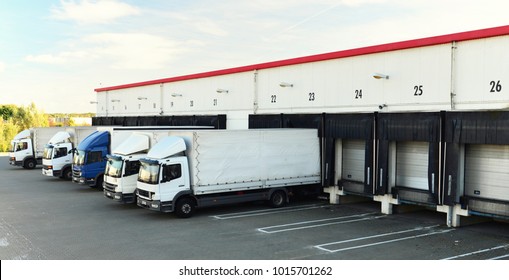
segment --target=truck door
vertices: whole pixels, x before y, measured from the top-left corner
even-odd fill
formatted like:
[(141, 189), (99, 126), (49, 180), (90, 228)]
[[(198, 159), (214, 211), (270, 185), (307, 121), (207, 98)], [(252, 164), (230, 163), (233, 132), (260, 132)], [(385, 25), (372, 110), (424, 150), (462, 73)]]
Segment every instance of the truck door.
[(182, 169), (183, 171), (182, 164), (178, 163), (169, 163), (162, 166), (161, 183), (160, 194), (161, 192), (161, 201), (173, 201), (176, 194), (182, 191), (186, 190), (185, 176), (183, 176)]
[(96, 175), (104, 173), (105, 166), (105, 162), (103, 159), (102, 152), (100, 151), (90, 151), (87, 156), (87, 161), (86, 163), (88, 171), (87, 174), (91, 174), (90, 175), (86, 175), (88, 178), (95, 177)]

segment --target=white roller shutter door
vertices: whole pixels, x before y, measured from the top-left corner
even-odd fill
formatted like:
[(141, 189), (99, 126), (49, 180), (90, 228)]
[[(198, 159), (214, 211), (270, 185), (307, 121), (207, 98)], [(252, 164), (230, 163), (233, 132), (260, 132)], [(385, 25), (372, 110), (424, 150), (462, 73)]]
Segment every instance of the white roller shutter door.
[(365, 153), (365, 141), (361, 140), (343, 140), (342, 145), (342, 179), (359, 182), (364, 182)]
[(398, 142), (396, 148), (397, 149), (396, 156), (396, 185), (400, 187), (405, 187), (423, 190), (428, 190), (428, 166), (429, 144), (428, 142)]
[(509, 145), (466, 145), (465, 156), (465, 195), (498, 200), (509, 201)]

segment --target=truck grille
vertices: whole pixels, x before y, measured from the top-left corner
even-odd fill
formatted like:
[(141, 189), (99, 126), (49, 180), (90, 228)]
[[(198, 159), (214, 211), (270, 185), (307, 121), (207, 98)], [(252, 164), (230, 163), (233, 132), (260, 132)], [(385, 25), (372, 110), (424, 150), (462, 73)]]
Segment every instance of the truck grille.
[(106, 182), (105, 181), (103, 185), (104, 189), (105, 189), (111, 192), (115, 192), (115, 188), (116, 186)]
[(151, 198), (150, 193), (147, 191), (139, 189), (137, 189), (138, 196), (139, 195), (143, 197), (150, 198)]
[(72, 172), (72, 176), (75, 177), (80, 177), (80, 173), (82, 172), (74, 170)]

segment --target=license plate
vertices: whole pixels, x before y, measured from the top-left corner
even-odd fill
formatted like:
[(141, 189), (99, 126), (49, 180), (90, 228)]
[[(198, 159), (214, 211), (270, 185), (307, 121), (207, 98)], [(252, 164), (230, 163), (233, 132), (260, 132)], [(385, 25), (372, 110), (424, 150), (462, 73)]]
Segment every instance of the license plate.
[(142, 200), (141, 203), (143, 205), (147, 205), (147, 202)]

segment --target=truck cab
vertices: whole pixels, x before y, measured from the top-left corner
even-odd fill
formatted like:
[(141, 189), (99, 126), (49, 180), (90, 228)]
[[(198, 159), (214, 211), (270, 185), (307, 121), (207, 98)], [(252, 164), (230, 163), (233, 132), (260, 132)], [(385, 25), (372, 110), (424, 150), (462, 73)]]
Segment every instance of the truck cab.
[(150, 140), (148, 135), (142, 134), (134, 133), (113, 150), (113, 154), (107, 155), (107, 162), (104, 176), (103, 191), (106, 198), (110, 198), (117, 202), (132, 203), (136, 203), (135, 194), (138, 174), (140, 166), (140, 159), (146, 156), (150, 146)]
[(91, 134), (80, 143), (75, 151), (72, 166), (72, 181), (79, 184), (83, 184), (98, 188), (102, 187), (104, 171), (105, 170), (107, 155), (110, 151), (110, 133), (107, 131), (96, 131)]
[(34, 148), (32, 143), (30, 130), (24, 130), (17, 134), (11, 142), (11, 151), (9, 155), (9, 161), (10, 165), (22, 166), (27, 169), (31, 169), (35, 168), (38, 162), (34, 154)]
[(66, 180), (70, 180), (72, 177), (73, 144), (73, 143), (68, 140), (72, 137), (68, 132), (62, 131), (55, 134), (45, 146), (44, 150), (42, 164), (43, 162), (42, 174), (48, 176), (60, 177)]
[(136, 188), (136, 181), (140, 166), (140, 158), (147, 154), (139, 154), (137, 155), (122, 156), (118, 155), (107, 155), (107, 162), (104, 177), (103, 188), (103, 192), (106, 197), (118, 202), (128, 203), (132, 203), (136, 202), (134, 192)]
[(138, 205), (153, 210), (164, 212), (174, 212), (176, 206), (175, 203), (180, 196), (192, 194), (189, 177), (189, 170), (187, 157), (174, 157), (163, 160), (158, 160), (142, 159), (138, 180), (138, 187), (137, 191), (138, 199)]
[[(186, 150), (186, 144), (183, 138), (177, 137), (168, 137), (160, 141), (154, 148), (149, 151), (146, 158), (140, 159), (141, 164), (138, 176), (137, 189), (137, 204), (142, 207), (157, 211), (166, 212), (173, 212), (176, 208), (175, 202), (177, 202), (178, 197), (192, 194), (190, 183), (190, 179), (188, 159), (184, 154)], [(177, 211), (177, 215), (183, 216), (184, 213)]]

